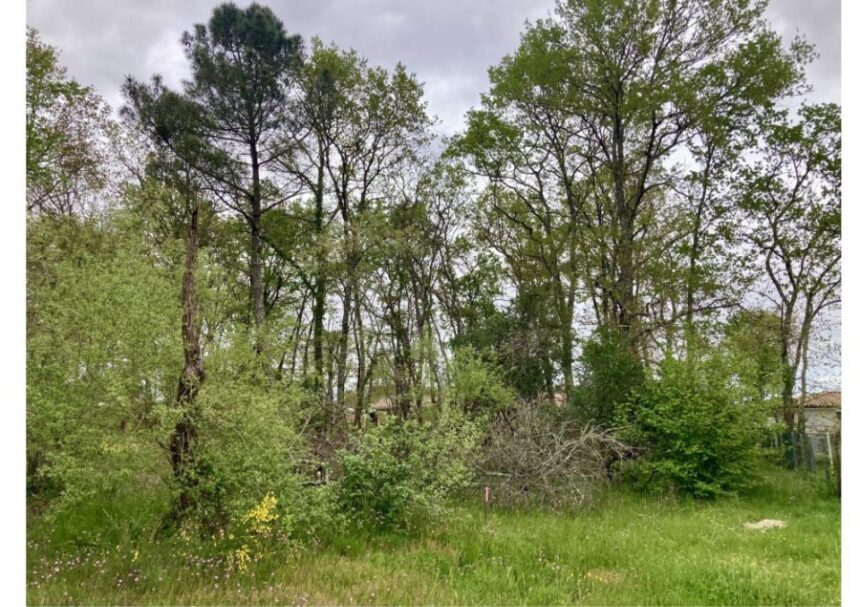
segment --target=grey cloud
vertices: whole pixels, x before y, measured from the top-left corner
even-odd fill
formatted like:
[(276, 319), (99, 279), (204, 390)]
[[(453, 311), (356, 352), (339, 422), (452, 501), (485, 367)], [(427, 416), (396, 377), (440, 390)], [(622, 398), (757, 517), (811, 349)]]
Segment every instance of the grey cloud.
[[(480, 93), (488, 88), (487, 68), (515, 48), (525, 21), (547, 16), (553, 6), (553, 0), (446, 0), (424, 1), (381, 0), (263, 0), (280, 16), (289, 31), (302, 34), (308, 40), (314, 35), (343, 47), (352, 47), (375, 63), (391, 66), (400, 60), (425, 83), (429, 109), (441, 119), (440, 131), (449, 134), (461, 127), (464, 111), (479, 102)], [(161, 73), (174, 86), (188, 73), (178, 38), (194, 23), (206, 22), (217, 0), (195, 0), (111, 1), (29, 0), (27, 23), (40, 31), (46, 41), (62, 49), (62, 60), (77, 80), (92, 85), (115, 107), (122, 103), (119, 88), (125, 75), (147, 78), (154, 73)], [(779, 33), (790, 38), (798, 30), (819, 48), (820, 57), (808, 73), (816, 90), (815, 99), (840, 101), (840, 8), (838, 0), (774, 0), (767, 13)]]
[(824, 102), (841, 102), (841, 0), (772, 0), (766, 14), (774, 28), (785, 40), (789, 40), (799, 34), (814, 44), (818, 53), (818, 59), (808, 68), (807, 76), (814, 89), (809, 99)]

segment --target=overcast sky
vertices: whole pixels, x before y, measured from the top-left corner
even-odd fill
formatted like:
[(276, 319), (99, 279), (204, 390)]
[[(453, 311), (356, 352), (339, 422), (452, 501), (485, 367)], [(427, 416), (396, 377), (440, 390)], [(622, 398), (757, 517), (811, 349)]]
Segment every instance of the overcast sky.
[[(449, 134), (461, 128), (464, 112), (479, 102), (480, 93), (488, 88), (487, 68), (515, 49), (525, 21), (548, 15), (554, 0), (264, 0), (282, 20), (290, 33), (299, 33), (308, 40), (314, 36), (357, 50), (373, 63), (390, 66), (400, 60), (423, 81), (430, 111), (441, 119), (440, 132)], [(39, 30), (45, 41), (61, 49), (61, 61), (80, 83), (91, 85), (115, 108), (122, 103), (119, 88), (125, 74), (145, 79), (158, 72), (174, 87), (188, 74), (179, 38), (194, 23), (206, 23), (217, 0), (28, 0), (27, 24)], [(840, 0), (772, 0), (768, 15), (777, 31), (787, 39), (799, 32), (816, 45), (821, 57), (808, 70), (815, 100), (840, 102)]]

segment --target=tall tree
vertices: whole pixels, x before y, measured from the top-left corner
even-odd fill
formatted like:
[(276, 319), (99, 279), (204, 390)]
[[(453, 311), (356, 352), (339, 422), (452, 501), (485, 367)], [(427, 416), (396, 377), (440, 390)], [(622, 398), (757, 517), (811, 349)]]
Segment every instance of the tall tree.
[[(809, 344), (814, 323), (822, 311), (840, 301), (841, 273), (841, 110), (835, 103), (803, 106), (796, 121), (792, 121), (785, 111), (774, 113), (766, 123), (761, 149), (739, 174), (738, 185), (742, 207), (747, 212), (747, 241), (754, 247), (767, 276), (765, 295), (773, 301), (780, 316), (780, 352), (782, 367), (782, 401), (783, 415), (789, 430), (802, 429), (802, 402), (805, 397)], [(801, 384), (801, 399), (794, 400), (798, 380)]]
[(125, 91), (128, 103), (121, 112), (133, 130), (140, 130), (152, 142), (146, 169), (146, 180), (141, 184), (144, 197), (184, 240), (185, 247), (181, 289), (181, 332), (183, 351), (183, 367), (179, 376), (175, 400), (178, 417), (167, 446), (174, 478), (179, 488), (175, 514), (182, 515), (194, 505), (193, 490), (198, 480), (198, 465), (195, 456), (198, 428), (197, 394), (205, 378), (203, 351), (200, 337), (196, 277), (201, 234), (201, 215), (212, 212), (212, 206), (205, 204), (201, 193), (203, 175), (185, 159), (199, 156), (205, 143), (196, 135), (198, 122), (197, 106), (181, 96), (166, 90), (157, 82), (152, 86), (127, 84)]
[[(204, 146), (195, 148), (193, 155), (186, 155), (183, 159), (205, 176), (210, 190), (222, 203), (245, 219), (250, 233), (249, 263), (251, 318), (258, 331), (257, 351), (262, 349), (262, 332), (266, 317), (263, 271), (264, 260), (262, 225), (263, 215), (294, 195), (293, 184), (278, 184), (267, 176), (272, 164), (284, 151), (277, 143), (289, 86), (301, 59), (301, 37), (287, 35), (282, 22), (267, 8), (254, 3), (242, 10), (230, 2), (216, 7), (207, 25), (197, 24), (193, 31), (184, 33), (182, 40), (193, 76), (186, 84), (185, 95), (196, 107), (198, 120), (194, 125), (194, 134)], [(130, 78), (127, 87), (137, 85)]]
[[(344, 410), (348, 371), (350, 336), (353, 321), (358, 334), (362, 332), (360, 307), (362, 263), (367, 235), (364, 219), (375, 203), (384, 198), (385, 187), (413, 162), (428, 139), (427, 128), (429, 124), (421, 84), (399, 64), (391, 71), (371, 66), (353, 50), (348, 52), (315, 41), (308, 76), (313, 97), (321, 103), (310, 123), (311, 135), (322, 139), (316, 144), (317, 160), (311, 159), (311, 166), (320, 160), (342, 231), (339, 264), (342, 268), (340, 337), (337, 347), (336, 385), (338, 409)], [(368, 362), (363, 347), (356, 343), (357, 384), (364, 385)], [(301, 170), (295, 157), (285, 156), (284, 167), (293, 174)], [(321, 179), (317, 164), (315, 174)]]
[[(606, 259), (598, 265), (602, 275), (597, 282), (609, 298), (609, 320), (641, 351), (641, 325), (647, 313), (639, 297), (640, 266), (637, 257), (649, 206), (659, 203), (676, 178), (669, 165), (672, 158), (718, 117), (749, 114), (751, 106), (772, 104), (773, 100), (793, 91), (801, 78), (800, 66), (809, 56), (809, 47), (797, 42), (788, 53), (762, 17), (764, 4), (744, 0), (632, 1), (569, 0), (559, 4), (555, 19), (539, 21), (527, 30), (517, 54), (504, 60), (496, 75), (493, 91), (485, 103), (498, 123), (497, 99), (504, 94), (504, 113), (517, 108), (522, 123), (545, 137), (536, 149), (552, 159), (557, 183), (577, 185), (576, 169), (585, 174), (582, 183), (593, 187), (591, 225), (604, 234)], [(516, 145), (522, 129), (501, 128), (484, 140), (492, 150), (509, 141)], [(587, 222), (582, 210), (571, 217)], [(538, 166), (532, 159), (529, 164), (518, 163), (526, 169)], [(510, 163), (498, 167), (507, 171)]]

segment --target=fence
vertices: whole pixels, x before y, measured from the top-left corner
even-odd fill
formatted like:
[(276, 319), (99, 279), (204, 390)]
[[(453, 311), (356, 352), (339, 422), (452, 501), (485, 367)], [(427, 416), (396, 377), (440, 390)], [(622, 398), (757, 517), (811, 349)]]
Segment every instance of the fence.
[(829, 433), (788, 432), (781, 434), (775, 434), (773, 440), (773, 446), (784, 455), (785, 463), (788, 467), (796, 469), (804, 469), (809, 472), (823, 472), (826, 477), (828, 483), (835, 486), (837, 495), (841, 495), (841, 432)]

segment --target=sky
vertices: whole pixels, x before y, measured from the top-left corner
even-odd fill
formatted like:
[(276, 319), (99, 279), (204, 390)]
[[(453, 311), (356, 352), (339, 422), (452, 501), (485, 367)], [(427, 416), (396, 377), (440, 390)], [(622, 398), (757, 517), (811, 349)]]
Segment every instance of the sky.
[[(307, 41), (314, 36), (357, 51), (372, 63), (390, 67), (400, 61), (423, 82), (430, 112), (440, 118), (439, 134), (449, 135), (461, 129), (466, 111), (480, 102), (480, 94), (488, 88), (487, 68), (515, 50), (525, 22), (549, 15), (555, 2), (548, 0), (263, 0), (282, 20), (290, 33), (300, 33)], [(93, 86), (115, 109), (122, 105), (120, 86), (126, 74), (145, 79), (158, 72), (174, 87), (189, 73), (179, 39), (195, 23), (206, 23), (217, 0), (28, 0), (27, 23), (38, 30), (45, 41), (61, 49), (61, 61), (80, 83)], [(799, 32), (817, 47), (820, 55), (807, 72), (814, 89), (812, 100), (840, 102), (840, 0), (772, 0), (766, 13), (776, 31), (788, 40)], [(240, 0), (235, 2), (242, 7), (250, 2)]]

